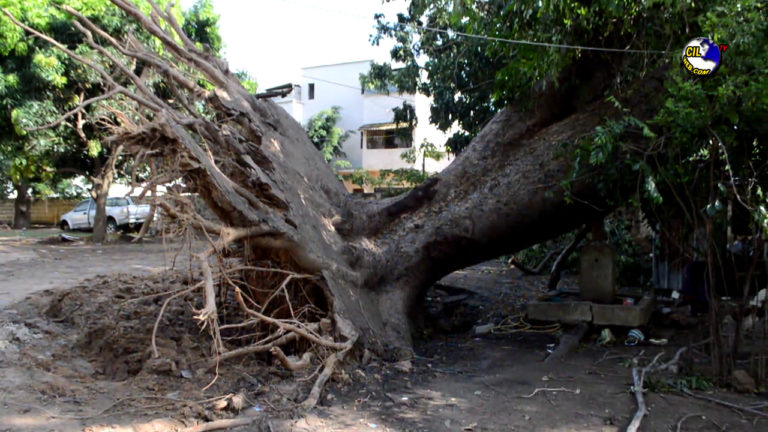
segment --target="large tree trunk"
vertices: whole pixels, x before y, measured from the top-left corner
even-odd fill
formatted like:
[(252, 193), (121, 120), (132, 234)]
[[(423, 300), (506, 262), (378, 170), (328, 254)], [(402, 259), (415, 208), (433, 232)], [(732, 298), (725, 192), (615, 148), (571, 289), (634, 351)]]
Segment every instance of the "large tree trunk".
[(22, 181), (13, 185), (16, 193), (16, 197), (14, 201), (14, 208), (13, 229), (29, 229), (31, 224), (31, 206), (32, 204), (29, 185), (26, 181)]
[[(95, 69), (104, 79), (106, 88), (118, 89), (123, 98), (132, 101), (143, 116), (138, 124), (124, 116), (114, 138), (139, 159), (149, 158), (161, 168), (155, 173), (156, 183), (178, 180), (202, 197), (220, 221), (203, 218), (182, 194), (169, 193), (162, 204), (168, 214), (217, 238), (212, 248), (201, 256), (204, 306), (198, 317), (216, 327), (220, 311), (234, 295), (243, 314), (321, 344), (321, 339), (311, 336), (324, 317), (332, 318), (349, 343), (356, 332), (368, 346), (396, 356), (408, 355), (411, 344), (410, 314), (417, 311), (427, 286), (449, 272), (555, 237), (604, 216), (609, 210), (586, 175), (570, 183), (570, 200), (560, 184), (571, 175), (570, 144), (593, 131), (606, 116), (617, 115), (611, 106), (599, 101), (606, 78), (592, 69), (596, 65), (582, 64), (569, 74), (584, 82), (565, 83), (542, 94), (536, 110), (525, 113), (512, 108), (500, 112), (446, 170), (404, 195), (380, 201), (365, 201), (349, 196), (299, 124), (273, 102), (257, 99), (245, 90), (223, 62), (200, 51), (180, 32), (180, 43), (160, 28), (160, 19), (177, 28), (171, 14), (155, 8), (152, 20), (124, 0), (111, 0), (160, 40), (173, 62), (161, 59), (133, 39), (121, 44), (70, 9), (84, 33), (98, 33), (104, 41), (163, 77), (175, 97), (173, 102), (156, 96), (140, 77), (127, 65), (114, 64), (134, 87), (123, 87), (98, 65), (60, 46), (67, 54)], [(181, 71), (186, 69), (196, 70), (217, 89), (208, 91)], [(245, 352), (217, 340), (222, 360)], [(228, 258), (212, 269), (207, 258), (215, 254)], [(227, 281), (217, 295), (212, 284), (223, 277)], [(195, 104), (202, 103), (215, 115), (201, 115)], [(286, 323), (303, 322), (304, 334)], [(111, 54), (93, 42), (93, 46), (109, 59)], [(324, 343), (338, 350), (348, 345)]]

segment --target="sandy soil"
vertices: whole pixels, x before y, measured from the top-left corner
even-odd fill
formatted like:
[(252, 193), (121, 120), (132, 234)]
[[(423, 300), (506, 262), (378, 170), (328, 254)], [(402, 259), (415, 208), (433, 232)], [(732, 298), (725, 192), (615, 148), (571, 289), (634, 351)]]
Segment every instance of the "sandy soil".
[[(521, 304), (540, 293), (545, 280), (521, 275), (492, 263), (455, 276), (468, 290), (441, 288), (431, 291), (425, 310), (427, 326), (417, 345), (417, 356), (408, 364), (391, 364), (368, 358), (361, 352), (329, 383), (319, 406), (308, 414), (298, 416), (296, 403), (303, 399), (312, 383), (312, 371), (295, 375), (272, 363), (267, 355), (220, 365), (218, 370), (205, 367), (209, 355), (208, 336), (197, 328), (192, 318), (195, 298), (183, 298), (170, 302), (158, 325), (158, 359), (150, 355), (149, 340), (156, 317), (168, 294), (189, 286), (189, 272), (147, 274), (162, 269), (163, 250), (160, 245), (71, 246), (0, 242), (1, 298), (5, 305), (37, 290), (37, 294), (0, 311), (0, 431), (41, 432), (172, 431), (211, 420), (235, 417), (237, 413), (215, 409), (216, 402), (239, 392), (246, 398), (239, 416), (259, 416), (256, 423), (233, 430), (261, 431), (619, 431), (625, 428), (636, 409), (627, 360), (640, 354), (645, 362), (663, 348), (649, 346), (598, 348), (592, 336), (562, 362), (544, 365), (548, 345), (556, 342), (555, 334), (523, 332), (475, 337), (470, 326), (519, 313)], [(768, 429), (767, 421), (662, 389), (645, 394), (650, 410), (641, 431), (678, 431), (678, 422), (689, 413), (679, 431), (747, 431)], [(765, 407), (765, 395), (742, 395), (715, 389), (707, 395), (746, 406)], [(667, 356), (671, 356), (676, 347), (698, 337), (696, 329), (674, 329)], [(132, 273), (81, 280), (95, 274), (127, 271)], [(680, 376), (696, 373), (686, 369)]]
[(84, 242), (70, 243), (55, 241), (55, 236), (49, 241), (39, 238), (0, 237), (0, 309), (23, 299), (30, 294), (47, 289), (68, 288), (85, 279), (100, 274), (126, 273), (135, 274), (150, 274), (163, 270), (166, 262), (173, 257), (173, 251), (166, 252), (164, 261), (164, 249), (160, 241), (137, 244), (122, 242), (112, 244), (96, 245)]

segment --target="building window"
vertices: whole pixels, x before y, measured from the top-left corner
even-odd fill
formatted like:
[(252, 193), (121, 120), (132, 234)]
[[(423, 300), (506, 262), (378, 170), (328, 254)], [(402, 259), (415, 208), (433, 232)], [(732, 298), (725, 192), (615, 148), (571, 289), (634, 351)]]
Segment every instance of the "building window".
[(309, 83), (308, 86), (308, 98), (309, 100), (313, 100), (315, 97), (315, 84), (313, 83)]
[(411, 147), (410, 142), (403, 138), (403, 133), (407, 130), (400, 128), (402, 129), (389, 129), (369, 130), (365, 131), (367, 149), (386, 149), (409, 148)]

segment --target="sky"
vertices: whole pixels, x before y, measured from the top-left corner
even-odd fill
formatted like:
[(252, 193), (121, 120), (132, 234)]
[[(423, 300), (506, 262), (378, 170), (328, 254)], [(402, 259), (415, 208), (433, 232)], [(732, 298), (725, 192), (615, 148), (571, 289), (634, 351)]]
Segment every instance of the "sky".
[[(220, 16), (219, 25), (225, 48), (225, 55), (232, 71), (245, 70), (255, 78), (261, 90), (278, 85), (298, 81), (302, 67), (370, 59), (381, 61), (388, 60), (391, 41), (379, 47), (372, 47), (368, 37), (374, 32), (373, 14), (383, 11), (388, 19), (394, 19), (397, 12), (406, 10), (406, 0), (394, 0), (388, 3), (375, 0), (213, 0), (214, 8)], [(181, 4), (186, 10), (195, 0), (182, 0)]]

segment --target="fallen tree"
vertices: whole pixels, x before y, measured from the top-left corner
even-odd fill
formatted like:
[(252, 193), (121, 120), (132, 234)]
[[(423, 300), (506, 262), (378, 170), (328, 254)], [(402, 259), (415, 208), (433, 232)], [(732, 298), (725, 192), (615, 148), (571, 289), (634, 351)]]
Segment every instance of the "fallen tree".
[[(321, 382), (357, 341), (382, 354), (400, 358), (411, 355), (411, 314), (418, 311), (426, 287), (449, 272), (550, 239), (601, 218), (612, 209), (593, 182), (598, 171), (572, 178), (571, 146), (590, 135), (605, 118), (622, 114), (601, 98), (613, 68), (596, 69), (595, 58), (584, 54), (562, 73), (571, 78), (539, 92), (535, 109), (508, 108), (494, 117), (459, 157), (445, 170), (402, 196), (366, 202), (348, 194), (298, 123), (272, 101), (259, 99), (245, 90), (225, 62), (201, 50), (184, 35), (169, 9), (162, 10), (155, 5), (149, 17), (127, 0), (111, 0), (162, 44), (162, 55), (129, 36), (124, 42), (113, 38), (75, 10), (66, 8), (101, 61), (84, 56), (14, 19), (15, 23), (93, 69), (102, 78), (106, 96), (81, 102), (80, 108), (109, 98), (114, 134), (109, 140), (120, 143), (138, 164), (149, 163), (153, 171), (149, 186), (176, 181), (200, 195), (219, 220), (203, 217), (186, 195), (172, 190), (156, 203), (170, 215), (209, 237), (211, 246), (197, 257), (201, 270), (201, 282), (169, 298), (200, 291), (202, 300), (197, 319), (211, 331), (217, 352), (216, 361), (272, 350), (303, 339), (325, 352), (325, 369)], [(160, 76), (173, 98), (160, 97), (146, 81)], [(656, 88), (646, 78), (640, 98), (646, 99)], [(229, 337), (253, 334), (249, 342), (229, 343)]]

